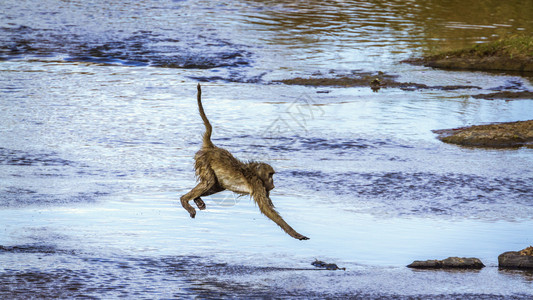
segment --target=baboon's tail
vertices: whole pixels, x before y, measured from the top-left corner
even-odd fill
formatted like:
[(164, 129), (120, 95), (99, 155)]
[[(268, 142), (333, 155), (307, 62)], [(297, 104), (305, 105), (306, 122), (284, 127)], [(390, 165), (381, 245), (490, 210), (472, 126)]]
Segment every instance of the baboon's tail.
[(203, 142), (202, 146), (203, 148), (207, 148), (214, 147), (214, 145), (211, 140), (212, 127), (209, 121), (206, 116), (202, 105), (201, 98), (201, 87), (199, 83), (198, 82), (197, 89), (197, 101), (200, 115), (203, 121), (206, 128), (206, 130), (204, 134), (203, 135)]

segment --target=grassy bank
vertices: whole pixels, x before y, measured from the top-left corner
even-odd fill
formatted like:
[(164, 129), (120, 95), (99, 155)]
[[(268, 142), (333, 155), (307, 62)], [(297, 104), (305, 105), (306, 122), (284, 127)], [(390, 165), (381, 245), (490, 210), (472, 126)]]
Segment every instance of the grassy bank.
[(467, 48), (449, 51), (444, 51), (423, 57), (406, 60), (405, 62), (439, 68), (456, 69), (491, 70), (505, 70), (512, 71), (533, 72), (533, 36), (525, 35), (513, 35), (493, 42), (478, 44)]
[(447, 51), (436, 54), (430, 57), (436, 58), (457, 57), (476, 58), (480, 58), (492, 56), (522, 59), (529, 59), (533, 58), (533, 36), (519, 35), (512, 36), (487, 43), (477, 44), (468, 48), (451, 51)]

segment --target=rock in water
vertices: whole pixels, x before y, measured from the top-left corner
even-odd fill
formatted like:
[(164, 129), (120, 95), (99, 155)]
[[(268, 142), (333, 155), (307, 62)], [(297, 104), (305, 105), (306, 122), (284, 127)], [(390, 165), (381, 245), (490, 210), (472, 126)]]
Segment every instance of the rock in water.
[(486, 266), (481, 262), (481, 260), (477, 258), (464, 258), (454, 257), (450, 257), (442, 261), (443, 263), (443, 268), (459, 268), (476, 269), (480, 269)]
[(523, 146), (530, 147), (533, 143), (533, 119), (527, 121), (523, 121), (491, 124), (487, 125), (478, 125), (460, 128), (439, 130), (433, 130), (434, 133), (438, 134), (438, 138), (443, 142), (465, 146), (474, 147), (505, 148), (515, 148)]
[(442, 269), (440, 268), (449, 269), (480, 269), (486, 266), (477, 258), (468, 258), (450, 257), (443, 260), (433, 260), (419, 261), (415, 261), (406, 267), (412, 268), (427, 269)]
[(424, 261), (415, 261), (406, 267), (413, 268), (432, 269), (442, 268), (442, 261), (440, 260), (428, 260)]
[(310, 264), (318, 268), (322, 268), (328, 270), (346, 270), (346, 268), (339, 268), (336, 264), (323, 262), (316, 259), (315, 260), (313, 263)]
[(503, 253), (498, 256), (498, 262), (500, 268), (516, 269), (533, 269), (533, 247), (531, 246), (519, 251), (511, 251)]

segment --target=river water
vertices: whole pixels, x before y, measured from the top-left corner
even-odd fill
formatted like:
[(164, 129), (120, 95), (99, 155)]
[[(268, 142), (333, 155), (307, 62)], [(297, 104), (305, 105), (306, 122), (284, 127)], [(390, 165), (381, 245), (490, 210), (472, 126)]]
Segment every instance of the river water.
[[(447, 1), (445, 6), (434, 1), (187, 1), (18, 1), (2, 1), (0, 9), (0, 298), (232, 298), (337, 298), (528, 298), (533, 296), (533, 273), (497, 269), (497, 256), (504, 251), (523, 249), (533, 243), (533, 149), (496, 150), (463, 148), (439, 142), (431, 130), (489, 123), (533, 119), (533, 101), (477, 100), (470, 96), (499, 89), (532, 90), (532, 79), (527, 74), (445, 71), (404, 64), (399, 61), (438, 49), (450, 49), (492, 40), (507, 34), (530, 33), (533, 29), (533, 1)], [(204, 198), (208, 208), (192, 219), (179, 204), (179, 197), (195, 186), (192, 155), (199, 149), (203, 127), (195, 102), (197, 82), (202, 82), (205, 110), (214, 127), (213, 142), (243, 159), (258, 159), (272, 164), (277, 172), (271, 198), (286, 221), (311, 240), (296, 242), (263, 215), (248, 197), (234, 197), (229, 191)], [(436, 86), (467, 85), (480, 87), (451, 90), (431, 89), (408, 91), (391, 87), (374, 92), (368, 87), (312, 87), (283, 85), (274, 81), (296, 77), (380, 71), (397, 76), (399, 80)], [(451, 256), (478, 257), (487, 265), (481, 272), (414, 271), (404, 267), (414, 260), (441, 259)], [(346, 271), (321, 271), (310, 265), (316, 259), (337, 264)]]

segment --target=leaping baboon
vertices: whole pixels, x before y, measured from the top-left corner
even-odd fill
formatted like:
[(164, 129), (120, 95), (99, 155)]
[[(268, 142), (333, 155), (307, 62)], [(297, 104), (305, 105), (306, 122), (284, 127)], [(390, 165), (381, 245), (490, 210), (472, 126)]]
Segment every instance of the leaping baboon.
[(269, 195), (270, 190), (274, 189), (273, 176), (275, 172), (271, 166), (265, 163), (257, 162), (253, 161), (245, 163), (238, 160), (228, 151), (213, 144), (211, 140), (212, 127), (204, 112), (201, 100), (201, 87), (198, 83), (197, 90), (197, 102), (200, 115), (206, 128), (201, 149), (195, 154), (195, 164), (196, 176), (199, 183), (189, 192), (180, 198), (182, 206), (190, 213), (191, 218), (195, 217), (196, 211), (188, 202), (193, 199), (200, 211), (206, 208), (204, 201), (200, 197), (214, 194), (222, 191), (226, 189), (242, 195), (250, 195), (258, 205), (261, 212), (282, 228), (286, 233), (295, 238), (301, 240), (307, 240), (308, 238), (300, 234), (285, 222), (275, 209)]

